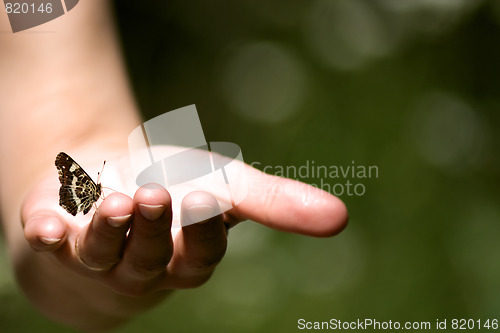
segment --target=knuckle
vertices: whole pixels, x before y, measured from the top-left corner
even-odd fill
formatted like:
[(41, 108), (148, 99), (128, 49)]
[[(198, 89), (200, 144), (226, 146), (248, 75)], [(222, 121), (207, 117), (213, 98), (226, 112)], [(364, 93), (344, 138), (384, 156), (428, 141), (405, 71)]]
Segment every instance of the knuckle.
[(123, 237), (124, 233), (124, 231), (120, 228), (113, 228), (107, 225), (103, 224), (97, 224), (97, 223), (93, 225), (92, 229), (97, 238), (108, 239), (114, 239)]
[(276, 176), (272, 176), (268, 184), (263, 196), (263, 210), (268, 216), (271, 211), (272, 213), (272, 207), (274, 206), (276, 199), (279, 195), (283, 193), (283, 187), (280, 181), (279, 182), (280, 178)]
[(215, 250), (211, 250), (204, 254), (193, 259), (192, 263), (192, 267), (197, 270), (202, 271), (215, 268), (216, 265), (221, 261), (225, 254), (226, 250), (226, 245)]
[(163, 260), (136, 260), (132, 261), (129, 265), (129, 269), (131, 274), (136, 277), (143, 278), (148, 278), (155, 277), (164, 272), (168, 263), (168, 260), (161, 259)]
[(187, 238), (189, 238), (190, 242), (198, 244), (205, 247), (210, 248), (214, 246), (214, 245), (225, 244), (227, 240), (226, 238), (225, 227), (221, 218), (216, 220), (205, 223), (193, 225), (193, 228), (188, 229), (183, 231)]
[(167, 239), (171, 237), (171, 232), (170, 225), (160, 225), (153, 228), (150, 227), (137, 229), (135, 231), (141, 238), (149, 240), (160, 239)]
[(221, 226), (220, 231), (213, 228), (202, 230), (192, 237), (192, 240), (198, 244), (200, 244), (209, 247), (213, 244), (220, 244), (225, 241), (225, 234), (222, 233), (223, 228), (221, 224)]
[(88, 254), (80, 254), (80, 259), (87, 265), (93, 268), (104, 269), (110, 268), (116, 264), (119, 260), (119, 257), (104, 257), (96, 255)]

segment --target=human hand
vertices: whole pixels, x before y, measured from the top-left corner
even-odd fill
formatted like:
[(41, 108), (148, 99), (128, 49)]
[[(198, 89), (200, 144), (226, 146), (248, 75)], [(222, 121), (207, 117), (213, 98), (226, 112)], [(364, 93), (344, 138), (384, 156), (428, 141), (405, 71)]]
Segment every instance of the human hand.
[[(342, 202), (334, 196), (302, 183), (265, 174), (246, 165), (247, 176), (250, 187), (248, 197), (233, 209), (205, 220), (202, 216), (214, 216), (213, 212), (220, 211), (218, 202), (211, 194), (199, 191), (190, 193), (179, 203), (180, 207), (172, 207), (172, 198), (166, 190), (157, 185), (145, 186), (134, 191), (125, 157), (107, 163), (103, 178), (103, 185), (125, 192), (109, 194), (102, 202), (89, 223), (89, 215), (72, 216), (58, 206), (58, 194), (59, 184), (55, 167), (53, 172), (31, 190), (23, 204), (22, 215), (25, 236), (31, 246), (44, 260), (60, 270), (69, 270), (86, 284), (75, 283), (75, 290), (89, 284), (98, 284), (99, 302), (106, 298), (119, 301), (113, 303), (114, 311), (127, 313), (134, 312), (127, 305), (126, 297), (134, 296), (135, 302), (131, 307), (139, 311), (158, 302), (168, 294), (167, 290), (199, 286), (207, 280), (226, 251), (226, 228), (246, 219), (251, 219), (274, 229), (316, 236), (329, 236), (340, 232), (347, 222), (347, 212)], [(89, 174), (96, 174), (102, 164), (87, 162), (78, 158)], [(188, 225), (176, 234), (171, 232), (172, 222), (180, 219), (180, 225)], [(203, 221), (191, 225), (190, 216), (196, 221)], [(181, 213), (173, 216), (172, 211)]]

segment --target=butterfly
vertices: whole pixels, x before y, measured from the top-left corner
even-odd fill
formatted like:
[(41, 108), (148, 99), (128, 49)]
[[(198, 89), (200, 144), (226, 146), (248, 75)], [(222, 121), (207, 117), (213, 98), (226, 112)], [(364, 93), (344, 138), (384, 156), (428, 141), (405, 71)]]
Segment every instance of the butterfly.
[(92, 179), (83, 169), (80, 165), (73, 160), (70, 156), (63, 152), (61, 152), (56, 156), (55, 165), (58, 171), (61, 186), (59, 192), (59, 205), (65, 209), (69, 213), (74, 216), (82, 210), (84, 215), (88, 213), (93, 205), (100, 197), (102, 193), (101, 185), (99, 182), (95, 183)]

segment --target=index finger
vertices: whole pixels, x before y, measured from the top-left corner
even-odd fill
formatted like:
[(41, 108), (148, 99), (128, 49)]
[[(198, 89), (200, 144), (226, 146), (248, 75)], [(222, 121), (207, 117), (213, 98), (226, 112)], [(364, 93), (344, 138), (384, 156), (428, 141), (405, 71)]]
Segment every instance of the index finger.
[(348, 221), (348, 213), (345, 204), (337, 197), (320, 189), (304, 183), (289, 179), (266, 174), (252, 167), (247, 165), (245, 171), (248, 182), (248, 195), (244, 200), (231, 210), (230, 214), (239, 219), (250, 219), (269, 227), (277, 230), (319, 237), (327, 237), (337, 234), (344, 229)]

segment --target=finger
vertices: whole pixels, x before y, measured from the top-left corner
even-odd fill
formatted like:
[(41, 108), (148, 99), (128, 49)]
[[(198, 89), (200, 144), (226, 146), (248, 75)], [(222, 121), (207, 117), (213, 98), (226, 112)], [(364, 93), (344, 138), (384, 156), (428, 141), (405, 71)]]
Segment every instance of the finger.
[(348, 220), (347, 208), (341, 200), (327, 192), (304, 183), (263, 173), (252, 167), (246, 165), (246, 172), (249, 189), (246, 199), (229, 212), (239, 219), (250, 219), (275, 229), (285, 231), (320, 237), (326, 237), (334, 235), (343, 230), (347, 224)]
[(126, 234), (129, 227), (133, 211), (133, 206), (132, 199), (125, 195), (120, 193), (113, 193), (106, 198), (99, 207), (92, 220), (87, 226), (83, 228), (78, 237), (75, 245), (76, 253), (79, 259), (84, 265), (93, 270), (107, 270), (114, 266), (120, 259), (126, 238)]
[(60, 219), (59, 215), (51, 211), (45, 210), (47, 211), (35, 211), (32, 215), (26, 217), (24, 224), (24, 234), (31, 247), (37, 251), (53, 251), (59, 248), (64, 242), (66, 238), (66, 223)]
[(182, 231), (178, 234), (175, 244), (174, 256), (168, 268), (169, 277), (168, 279), (169, 287), (181, 288), (190, 287), (195, 287), (203, 283), (209, 278), (218, 262), (222, 259), (225, 253), (227, 244), (226, 231), (218, 202), (212, 195), (204, 192), (193, 192), (184, 197), (181, 207), (181, 219)]
[(134, 209), (134, 216), (122, 260), (116, 268), (117, 276), (123, 281), (127, 282), (141, 280), (148, 280), (165, 273), (165, 269), (172, 255), (172, 240), (170, 231), (172, 219), (171, 199), (169, 194), (162, 186), (155, 184), (149, 184), (138, 189), (133, 199)]
[(68, 232), (66, 223), (57, 212), (57, 196), (57, 192), (51, 191), (50, 187), (43, 184), (40, 188), (36, 188), (30, 191), (22, 205), (21, 218), (25, 237), (33, 249), (40, 251), (53, 251), (59, 248), (66, 241)]

